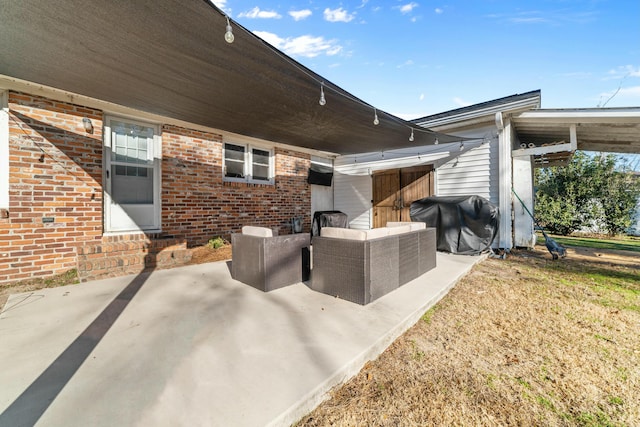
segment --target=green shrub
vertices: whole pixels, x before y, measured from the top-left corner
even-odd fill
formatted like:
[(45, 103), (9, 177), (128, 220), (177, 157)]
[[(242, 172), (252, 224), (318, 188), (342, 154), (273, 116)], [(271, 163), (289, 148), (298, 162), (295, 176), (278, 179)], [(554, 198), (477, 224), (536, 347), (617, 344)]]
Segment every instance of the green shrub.
[(211, 238), (208, 242), (207, 246), (208, 246), (213, 249), (218, 249), (226, 245), (227, 241), (218, 235), (217, 237)]

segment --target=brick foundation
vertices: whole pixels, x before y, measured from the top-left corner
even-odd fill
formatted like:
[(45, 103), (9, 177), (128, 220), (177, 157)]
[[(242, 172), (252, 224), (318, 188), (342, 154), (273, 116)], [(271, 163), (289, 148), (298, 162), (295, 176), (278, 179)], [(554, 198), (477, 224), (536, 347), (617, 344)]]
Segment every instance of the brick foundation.
[(191, 257), (185, 240), (167, 237), (163, 238), (155, 238), (142, 234), (105, 236), (99, 244), (88, 245), (78, 248), (78, 276), (81, 281), (93, 280), (130, 274), (136, 274), (148, 269), (159, 269), (180, 266), (190, 261)]

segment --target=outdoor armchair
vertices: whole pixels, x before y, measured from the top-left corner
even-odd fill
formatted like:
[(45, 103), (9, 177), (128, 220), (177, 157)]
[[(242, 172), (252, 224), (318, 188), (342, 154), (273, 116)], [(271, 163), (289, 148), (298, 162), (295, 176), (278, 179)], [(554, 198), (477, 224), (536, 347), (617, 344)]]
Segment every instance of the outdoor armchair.
[(272, 230), (262, 227), (244, 226), (241, 233), (232, 234), (232, 278), (262, 291), (270, 291), (281, 287), (300, 282), (308, 279), (310, 258), (309, 253), (310, 237), (307, 233), (274, 236)]

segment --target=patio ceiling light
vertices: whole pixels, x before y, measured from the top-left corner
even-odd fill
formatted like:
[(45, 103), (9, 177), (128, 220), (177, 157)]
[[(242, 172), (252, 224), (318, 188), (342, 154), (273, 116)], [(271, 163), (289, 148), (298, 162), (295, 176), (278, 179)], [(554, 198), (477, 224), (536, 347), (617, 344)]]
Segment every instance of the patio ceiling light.
[(323, 87), (324, 87), (324, 83), (321, 83), (321, 92), (319, 101), (319, 105), (323, 106), (326, 105), (326, 101), (324, 92)]
[(226, 42), (230, 44), (234, 42), (234, 37), (228, 16), (226, 17), (227, 21), (226, 31), (224, 37)]
[(410, 142), (413, 142), (414, 140), (414, 131), (412, 127), (411, 129), (411, 133), (409, 139)]
[(374, 117), (373, 124), (375, 125), (379, 125), (379, 120), (377, 115), (377, 111), (375, 107), (374, 110)]

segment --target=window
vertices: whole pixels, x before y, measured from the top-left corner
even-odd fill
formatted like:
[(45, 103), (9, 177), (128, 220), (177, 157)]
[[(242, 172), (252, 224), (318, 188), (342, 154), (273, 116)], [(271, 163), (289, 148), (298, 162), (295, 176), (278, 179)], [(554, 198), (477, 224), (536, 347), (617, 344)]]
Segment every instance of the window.
[(241, 145), (226, 143), (224, 145), (224, 181), (273, 184), (273, 154), (272, 150), (259, 148), (248, 145)]

